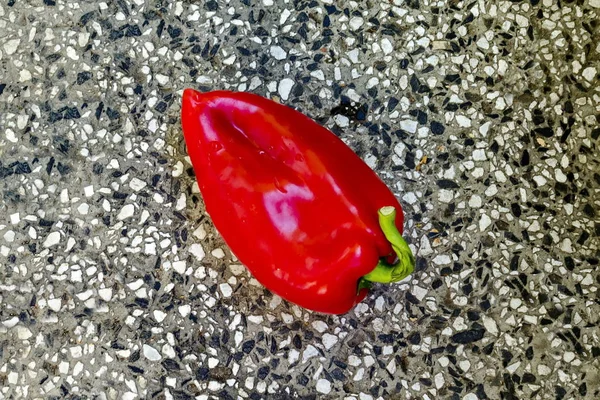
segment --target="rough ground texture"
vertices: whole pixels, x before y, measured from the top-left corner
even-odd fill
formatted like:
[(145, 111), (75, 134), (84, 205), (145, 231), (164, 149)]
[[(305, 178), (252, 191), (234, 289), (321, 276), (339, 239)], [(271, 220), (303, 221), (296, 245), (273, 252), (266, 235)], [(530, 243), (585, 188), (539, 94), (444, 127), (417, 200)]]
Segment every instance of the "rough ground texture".
[[(284, 399), (288, 398), (351, 399), (600, 399), (599, 259), (600, 167), (599, 1), (381, 1), (213, 0), (200, 2), (148, 0), (89, 2), (2, 0), (0, 12), (0, 399)], [(186, 157), (179, 120), (180, 98), (183, 88), (249, 90), (303, 111), (339, 134), (393, 188), (406, 210), (406, 236), (418, 258), (417, 272), (401, 284), (377, 286), (368, 299), (344, 316), (323, 316), (295, 307), (264, 290), (234, 259), (206, 215)]]

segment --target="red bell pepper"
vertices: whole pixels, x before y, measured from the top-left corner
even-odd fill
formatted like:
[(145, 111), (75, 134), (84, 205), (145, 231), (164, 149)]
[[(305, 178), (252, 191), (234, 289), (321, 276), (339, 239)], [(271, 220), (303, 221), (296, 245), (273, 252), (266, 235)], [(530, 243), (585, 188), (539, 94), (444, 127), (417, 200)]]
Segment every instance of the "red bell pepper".
[(330, 131), (293, 109), (262, 97), (248, 93), (218, 91), (203, 93), (190, 89), (185, 89), (182, 102), (182, 126), (188, 151), (208, 214), (231, 250), (261, 284), (283, 298), (311, 310), (334, 314), (346, 313), (366, 296), (371, 282), (396, 282), (408, 276), (414, 270), (414, 258), (409, 247), (402, 238), (403, 214), (399, 203), (391, 191), (379, 178), (352, 150)]

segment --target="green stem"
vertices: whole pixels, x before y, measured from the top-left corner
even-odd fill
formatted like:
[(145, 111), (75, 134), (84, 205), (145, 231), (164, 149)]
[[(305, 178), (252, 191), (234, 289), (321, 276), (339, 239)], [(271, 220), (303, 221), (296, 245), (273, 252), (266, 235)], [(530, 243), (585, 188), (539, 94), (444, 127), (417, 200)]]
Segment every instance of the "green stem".
[(415, 260), (411, 250), (406, 242), (403, 238), (395, 225), (396, 209), (391, 206), (382, 207), (378, 212), (380, 226), (387, 240), (391, 243), (392, 247), (399, 260), (394, 264), (388, 264), (385, 260), (381, 259), (375, 268), (361, 279), (371, 282), (386, 283), (398, 282), (410, 275), (414, 270)]

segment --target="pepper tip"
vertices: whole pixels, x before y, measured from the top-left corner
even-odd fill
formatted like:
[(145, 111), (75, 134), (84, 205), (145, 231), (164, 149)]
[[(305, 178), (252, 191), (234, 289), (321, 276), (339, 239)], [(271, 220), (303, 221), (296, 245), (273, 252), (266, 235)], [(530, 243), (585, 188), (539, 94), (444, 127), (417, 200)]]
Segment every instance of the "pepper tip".
[(182, 95), (182, 102), (188, 102), (192, 100), (197, 98), (200, 93), (196, 90), (191, 88), (185, 88)]

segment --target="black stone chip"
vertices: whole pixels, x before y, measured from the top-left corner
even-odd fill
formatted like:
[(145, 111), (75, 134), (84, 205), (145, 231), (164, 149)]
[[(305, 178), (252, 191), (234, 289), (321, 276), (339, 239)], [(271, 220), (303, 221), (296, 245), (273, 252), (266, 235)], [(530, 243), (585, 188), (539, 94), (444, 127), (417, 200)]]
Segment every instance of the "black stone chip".
[(440, 135), (444, 133), (445, 129), (444, 124), (443, 126), (440, 122), (434, 121), (433, 120), (430, 124), (430, 128), (432, 133), (438, 135)]
[(416, 75), (412, 75), (410, 79), (410, 84), (411, 88), (414, 93), (418, 93), (420, 90), (422, 85), (420, 81), (417, 77)]
[(245, 342), (244, 342), (242, 347), (242, 351), (247, 354), (251, 352), (254, 349), (255, 345), (255, 341), (253, 340), (249, 340)]
[(533, 132), (542, 136), (546, 137), (550, 137), (554, 136), (554, 130), (550, 127), (542, 127), (540, 128), (535, 128)]
[(127, 24), (125, 27), (125, 35), (128, 37), (137, 37), (141, 36), (142, 33), (138, 25), (132, 24)]
[(92, 76), (91, 72), (87, 71), (82, 72), (78, 73), (77, 78), (77, 84), (80, 85), (84, 83), (92, 78)]
[(209, 11), (216, 11), (219, 9), (219, 5), (217, 1), (213, 0), (210, 0), (205, 3), (205, 9)]
[(437, 181), (437, 186), (443, 189), (447, 189), (458, 188), (460, 187), (457, 183), (451, 180), (445, 179), (441, 179)]
[(133, 365), (128, 365), (129, 369), (133, 372), (137, 374), (143, 374), (145, 372), (144, 369), (141, 368)]
[(16, 166), (15, 167), (15, 174), (28, 174), (32, 172), (30, 167), (28, 163), (26, 162), (17, 162)]
[(172, 359), (164, 359), (161, 364), (166, 370), (171, 371), (177, 371), (181, 369), (181, 368), (178, 362)]
[(467, 344), (475, 342), (480, 340), (484, 337), (485, 331), (484, 327), (479, 326), (468, 330), (454, 334), (451, 338), (452, 342), (462, 344)]
[(268, 375), (270, 371), (270, 367), (268, 366), (261, 366), (258, 371), (257, 376), (259, 379), (264, 380)]

